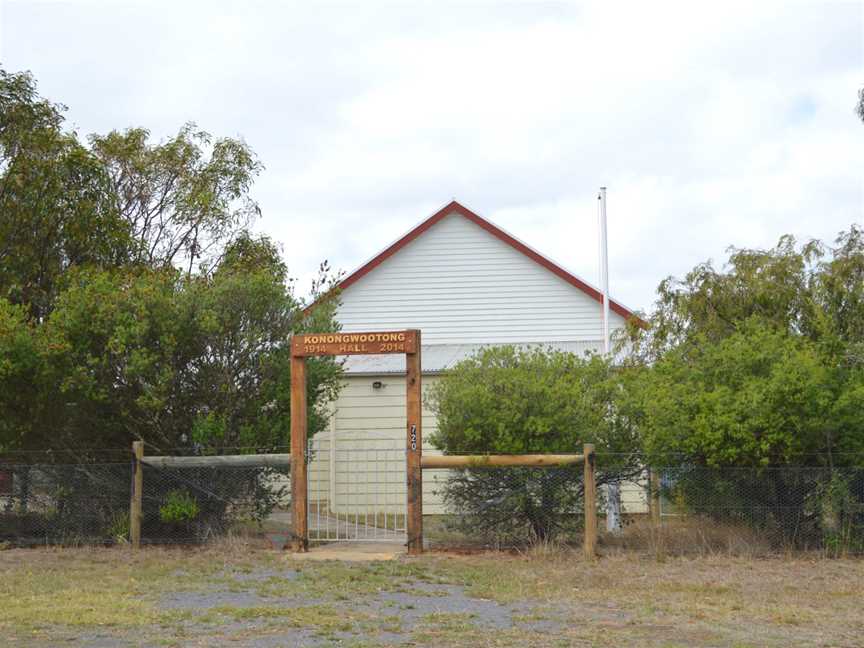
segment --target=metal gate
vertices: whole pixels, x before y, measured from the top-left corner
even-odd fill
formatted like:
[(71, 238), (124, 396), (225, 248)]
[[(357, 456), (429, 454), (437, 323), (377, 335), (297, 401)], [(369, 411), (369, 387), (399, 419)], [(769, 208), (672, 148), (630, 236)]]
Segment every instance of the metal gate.
[(406, 449), (387, 439), (334, 439), (325, 437), (310, 439), (308, 454), (308, 524), (309, 540), (318, 542), (365, 541), (405, 543), (407, 538), (406, 529)]

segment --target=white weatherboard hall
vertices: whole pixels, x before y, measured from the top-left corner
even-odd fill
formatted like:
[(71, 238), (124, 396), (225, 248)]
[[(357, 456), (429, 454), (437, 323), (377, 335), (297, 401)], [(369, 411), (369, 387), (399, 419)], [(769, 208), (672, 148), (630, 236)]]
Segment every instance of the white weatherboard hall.
[[(422, 361), (424, 392), (440, 373), (482, 346), (496, 344), (544, 344), (578, 353), (603, 351), (602, 295), (600, 291), (454, 200), (341, 281), (341, 292), (337, 318), (344, 332), (420, 329), (422, 333)], [(350, 510), (361, 513), (368, 504), (361, 481), (383, 485), (386, 495), (378, 499), (396, 514), (403, 510), (405, 493), (404, 453), (405, 441), (405, 360), (403, 354), (345, 357), (345, 385), (334, 407), (330, 430), (317, 435), (315, 459), (310, 467), (310, 502), (327, 500), (330, 511)], [(436, 491), (435, 473), (424, 474), (424, 514), (443, 513)], [(610, 330), (622, 328), (633, 312), (611, 299), (610, 304)], [(342, 461), (361, 462), (361, 447), (373, 474), (349, 473), (336, 468)], [(428, 440), (437, 425), (433, 414), (423, 407), (423, 437)], [(424, 454), (437, 452), (424, 442)], [(625, 507), (630, 497), (639, 495), (624, 491)]]

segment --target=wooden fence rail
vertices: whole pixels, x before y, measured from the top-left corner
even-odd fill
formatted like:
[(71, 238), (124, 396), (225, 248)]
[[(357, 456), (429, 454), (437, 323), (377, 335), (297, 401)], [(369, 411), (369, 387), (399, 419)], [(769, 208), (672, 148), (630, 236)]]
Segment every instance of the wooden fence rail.
[(279, 454), (226, 455), (212, 456), (146, 456), (142, 460), (145, 465), (160, 468), (219, 468), (223, 467), (242, 468), (272, 467), (277, 468), (290, 468), (290, 453)]
[(583, 460), (584, 454), (561, 454), (557, 455), (545, 454), (539, 455), (424, 455), (421, 460), (421, 466), (425, 469), (438, 469), (476, 467), (552, 467), (578, 463)]

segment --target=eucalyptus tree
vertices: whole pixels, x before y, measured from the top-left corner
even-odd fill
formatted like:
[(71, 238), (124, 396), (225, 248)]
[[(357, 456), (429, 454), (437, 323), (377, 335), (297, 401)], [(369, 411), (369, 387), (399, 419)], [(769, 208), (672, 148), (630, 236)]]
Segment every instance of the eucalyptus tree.
[(30, 318), (40, 321), (51, 311), (66, 272), (76, 265), (92, 264), (102, 267), (115, 267), (129, 261), (130, 241), (128, 229), (114, 208), (109, 179), (103, 164), (79, 142), (74, 132), (63, 131), (65, 106), (53, 103), (39, 96), (32, 76), (27, 73), (8, 73), (0, 68), (0, 297), (26, 306)]
[[(788, 540), (811, 539), (824, 531), (820, 496), (839, 492), (825, 475), (856, 475), (843, 488), (847, 511), (864, 506), (864, 502), (849, 504), (864, 485), (864, 475), (853, 470), (864, 462), (864, 231), (855, 225), (840, 234), (832, 246), (815, 240), (800, 245), (787, 235), (772, 250), (733, 250), (725, 267), (719, 270), (710, 263), (700, 264), (682, 279), (669, 278), (660, 285), (656, 307), (647, 329), (631, 329), (629, 342), (632, 352), (622, 377), (628, 402), (623, 405), (638, 425), (648, 460), (654, 465), (688, 467), (678, 480), (679, 494), (693, 506), (729, 513), (762, 507)], [(718, 493), (725, 493), (723, 502), (714, 501)]]
[[(240, 444), (282, 444), (288, 427), (288, 340), (296, 332), (334, 329), (335, 278), (325, 262), (309, 299), (318, 302), (314, 309), (299, 295), (279, 249), (270, 239), (250, 235), (247, 227), (260, 211), (250, 192), (262, 165), (242, 139), (215, 137), (189, 123), (165, 141), (152, 141), (147, 129), (135, 128), (90, 136), (87, 146), (66, 125), (63, 106), (41, 97), (31, 74), (0, 71), (0, 422), (0, 448), (47, 448), (124, 447), (134, 437), (162, 447), (196, 443), (214, 448)], [(309, 367), (311, 432), (323, 426), (325, 405), (337, 389), (339, 366), (318, 360)]]
[(251, 148), (241, 138), (216, 138), (189, 122), (174, 136), (157, 143), (150, 142), (150, 132), (142, 127), (89, 136), (91, 151), (103, 165), (109, 177), (113, 207), (125, 223), (134, 242), (134, 262), (151, 267), (180, 267), (190, 274), (199, 264), (212, 265), (228, 243), (241, 233), (261, 211), (250, 193), (251, 187), (262, 166)]

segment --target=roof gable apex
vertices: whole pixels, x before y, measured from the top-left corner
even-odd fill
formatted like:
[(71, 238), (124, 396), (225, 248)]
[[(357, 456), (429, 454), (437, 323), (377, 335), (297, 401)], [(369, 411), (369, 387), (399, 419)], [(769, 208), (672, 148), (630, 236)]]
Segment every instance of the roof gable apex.
[[(578, 289), (599, 303), (603, 303), (603, 296), (600, 290), (568, 271), (494, 224), (453, 200), (372, 258), (339, 282), (338, 289), (343, 290), (351, 286), (410, 243), (418, 238), (446, 217), (455, 213), (465, 218), (524, 255), (536, 263)], [(610, 298), (609, 303), (610, 310), (627, 319), (634, 319), (642, 327), (646, 323), (631, 310)]]

